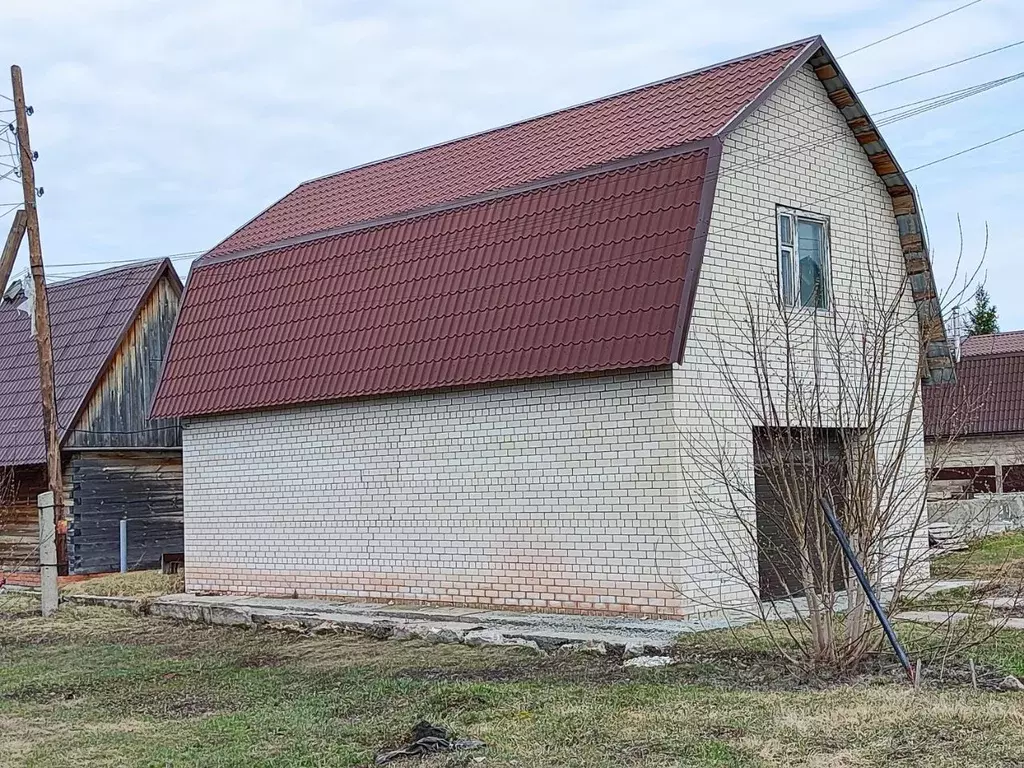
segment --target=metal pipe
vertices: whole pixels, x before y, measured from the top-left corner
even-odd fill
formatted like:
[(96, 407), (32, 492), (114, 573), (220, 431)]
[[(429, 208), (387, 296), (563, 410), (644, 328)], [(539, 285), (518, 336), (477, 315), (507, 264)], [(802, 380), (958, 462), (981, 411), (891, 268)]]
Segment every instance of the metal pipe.
[(891, 645), (906, 673), (911, 683), (915, 683), (916, 677), (913, 668), (869, 582), (867, 577), (852, 548), (828, 500), (822, 497), (819, 502), (827, 520), (860, 584)]
[(127, 540), (127, 519), (120, 519), (120, 573), (126, 573), (128, 569)]

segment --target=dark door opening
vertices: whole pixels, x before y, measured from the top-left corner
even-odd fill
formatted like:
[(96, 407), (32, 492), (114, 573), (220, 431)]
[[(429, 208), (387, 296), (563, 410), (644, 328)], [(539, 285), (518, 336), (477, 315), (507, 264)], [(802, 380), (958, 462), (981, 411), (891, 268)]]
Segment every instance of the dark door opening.
[(805, 596), (808, 581), (819, 592), (827, 583), (840, 590), (846, 579), (846, 567), (841, 550), (820, 509), (818, 501), (824, 494), (830, 494), (841, 519), (848, 474), (843, 442), (845, 432), (835, 429), (809, 428), (759, 428), (754, 430), (755, 500), (760, 598), (765, 601)]

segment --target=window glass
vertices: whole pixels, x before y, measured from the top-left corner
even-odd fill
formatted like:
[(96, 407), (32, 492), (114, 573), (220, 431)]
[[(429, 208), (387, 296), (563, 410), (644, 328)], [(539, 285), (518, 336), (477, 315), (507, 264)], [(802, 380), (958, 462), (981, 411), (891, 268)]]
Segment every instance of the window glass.
[(797, 223), (799, 286), (800, 304), (807, 307), (826, 308), (825, 273), (825, 232), (823, 223), (806, 219), (798, 219)]
[(780, 252), (780, 274), (782, 294), (782, 299), (785, 305), (789, 306), (795, 303), (794, 288), (792, 250), (789, 248), (782, 248)]
[(779, 286), (781, 302), (787, 306), (827, 309), (830, 301), (828, 219), (817, 214), (779, 208), (777, 218)]
[(783, 214), (779, 217), (780, 231), (780, 241), (782, 245), (791, 246), (793, 242), (792, 237), (792, 219), (789, 215)]

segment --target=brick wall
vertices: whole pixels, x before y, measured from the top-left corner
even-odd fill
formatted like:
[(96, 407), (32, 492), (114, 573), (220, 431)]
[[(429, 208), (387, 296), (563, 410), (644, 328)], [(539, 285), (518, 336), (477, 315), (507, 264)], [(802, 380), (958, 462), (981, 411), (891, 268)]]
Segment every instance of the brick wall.
[[(873, 358), (888, 370), (880, 403), (895, 418), (880, 446), (880, 463), (900, 469), (894, 486), (903, 494), (891, 537), (892, 551), (898, 553), (923, 510), (924, 470), (920, 407), (915, 392), (918, 333), (912, 298), (904, 289), (905, 269), (890, 198), (867, 158), (809, 66), (794, 75), (726, 141), (707, 246), (683, 364), (676, 369), (680, 453), (683, 466), (683, 535), (690, 559), (679, 583), (691, 604), (752, 601), (749, 584), (757, 585), (756, 554), (749, 526), (754, 525), (752, 427), (762, 409), (752, 349), (765, 350), (765, 364), (757, 367), (771, 372), (772, 392), (781, 393), (787, 339), (804, 387), (803, 402), (808, 403), (815, 370), (825, 408), (819, 419), (792, 412), (790, 422), (807, 426), (855, 426), (862, 416), (850, 408), (841, 416), (837, 404), (850, 401), (837, 385), (841, 373), (848, 383), (861, 381), (864, 356), (849, 329), (870, 329), (879, 307), (893, 302), (899, 319), (891, 323), (891, 352)], [(834, 303), (829, 315), (799, 310), (787, 311), (788, 328), (775, 304), (778, 288), (776, 205), (828, 216), (830, 225), (831, 269)], [(905, 461), (887, 461), (895, 446), (888, 444), (909, 411), (913, 418), (913, 440)], [(918, 535), (915, 552), (922, 555), (927, 539)], [(774, 397), (774, 404), (784, 409), (785, 398)]]
[[(276, 594), (327, 595), (584, 611), (679, 614), (753, 598), (743, 584), (756, 574), (756, 554), (742, 527), (753, 519), (752, 504), (738, 504), (739, 518), (721, 514), (730, 504), (730, 484), (750, 486), (753, 476), (750, 416), (737, 403), (758, 392), (741, 308), (748, 299), (760, 311), (770, 306), (776, 283), (775, 204), (807, 209), (830, 216), (835, 316), (852, 318), (870, 291), (893, 298), (905, 323), (896, 334), (890, 381), (895, 410), (911, 411), (916, 432), (901, 478), (912, 484), (924, 479), (919, 410), (912, 402), (918, 334), (910, 295), (900, 295), (904, 268), (889, 197), (817, 79), (802, 70), (728, 139), (684, 365), (670, 370), (397, 397), (191, 421), (184, 428), (187, 574), (188, 589)], [(807, 315), (794, 340), (803, 370), (818, 368), (826, 382), (835, 357), (815, 355)], [(842, 359), (855, 364), (855, 350), (843, 350)], [(730, 482), (715, 473), (725, 466)]]
[(187, 576), (189, 589), (288, 595), (326, 595), (584, 611), (677, 613), (679, 601), (660, 576), (673, 570), (672, 495), (678, 486), (678, 464), (672, 454), (672, 374), (664, 371), (473, 389), (443, 394), (414, 395), (189, 421), (184, 428)]

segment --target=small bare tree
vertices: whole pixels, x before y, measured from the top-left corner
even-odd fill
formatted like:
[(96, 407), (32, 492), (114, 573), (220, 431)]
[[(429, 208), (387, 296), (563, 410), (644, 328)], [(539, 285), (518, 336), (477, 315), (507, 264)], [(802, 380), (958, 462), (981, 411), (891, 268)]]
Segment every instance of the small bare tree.
[[(828, 296), (828, 311), (808, 310), (783, 301), (772, 276), (748, 294), (741, 313), (724, 305), (717, 316), (735, 318), (734, 324), (721, 328), (702, 353), (726, 393), (727, 407), (706, 399), (705, 430), (679, 427), (687, 461), (683, 469), (688, 505), (696, 522), (684, 534), (688, 551), (698, 550), (729, 590), (688, 585), (687, 598), (718, 608), (737, 602), (763, 622), (778, 651), (793, 663), (849, 670), (878, 650), (882, 638), (876, 618), (821, 510), (823, 498), (833, 505), (854, 554), (877, 593), (891, 607), (924, 589), (928, 580), (927, 491), (930, 471), (925, 458), (921, 384), (928, 362), (928, 337), (942, 316), (922, 317), (910, 298), (910, 276), (895, 277), (867, 253), (861, 283), (841, 299)], [(939, 462), (970, 416), (971, 399), (960, 399), (933, 451)]]

